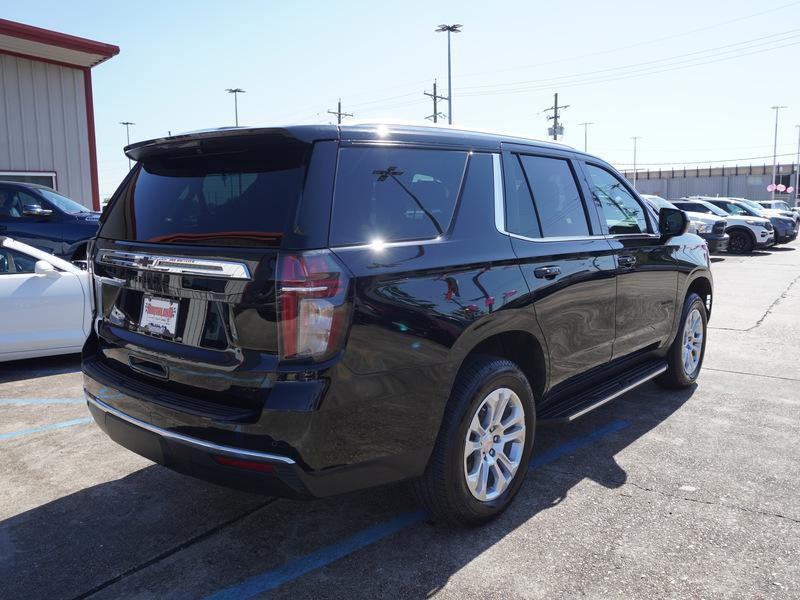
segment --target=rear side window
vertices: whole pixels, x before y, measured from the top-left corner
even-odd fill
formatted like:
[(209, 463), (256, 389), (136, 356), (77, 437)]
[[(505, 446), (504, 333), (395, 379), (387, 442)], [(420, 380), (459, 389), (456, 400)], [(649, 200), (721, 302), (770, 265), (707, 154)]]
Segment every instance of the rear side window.
[(298, 202), (301, 195), (309, 146), (295, 141), (284, 141), (269, 145), (188, 156), (168, 156), (144, 161), (105, 216), (100, 236), (112, 239), (146, 242), (232, 246), (279, 245), (282, 237), (291, 231)]
[(514, 154), (506, 155), (505, 164), (506, 168), (505, 179), (506, 225), (506, 231), (531, 238), (539, 238), (541, 234), (529, 187), (518, 156)]
[(576, 181), (569, 163), (563, 159), (526, 155), (522, 155), (521, 159), (532, 194), (543, 237), (580, 236), (589, 236), (589, 228), (583, 201), (579, 192)]
[(448, 229), (454, 212), (466, 166), (467, 152), (457, 151), (377, 147), (352, 147), (340, 149), (331, 222), (330, 244), (336, 246), (365, 244), (378, 240), (386, 242), (434, 238)]

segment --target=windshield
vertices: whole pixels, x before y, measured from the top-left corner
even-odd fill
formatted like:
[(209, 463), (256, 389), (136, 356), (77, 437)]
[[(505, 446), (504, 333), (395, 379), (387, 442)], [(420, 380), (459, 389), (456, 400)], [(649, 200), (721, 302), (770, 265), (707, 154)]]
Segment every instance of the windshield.
[(779, 210), (787, 211), (791, 210), (791, 209), (787, 203), (778, 201), (779, 202), (774, 202), (772, 207)]
[(764, 212), (764, 206), (761, 205), (754, 201), (745, 199), (740, 199), (738, 202), (745, 205), (745, 207), (749, 208), (754, 212), (754, 216), (765, 216)]
[[(698, 202), (699, 205), (707, 209), (714, 214), (721, 217), (726, 217), (730, 214), (718, 207), (712, 204), (704, 202)], [(691, 210), (691, 207), (685, 210)]]
[(40, 193), (50, 202), (63, 212), (70, 214), (77, 214), (86, 212), (90, 212), (89, 209), (75, 201), (50, 190), (44, 189), (39, 189)]

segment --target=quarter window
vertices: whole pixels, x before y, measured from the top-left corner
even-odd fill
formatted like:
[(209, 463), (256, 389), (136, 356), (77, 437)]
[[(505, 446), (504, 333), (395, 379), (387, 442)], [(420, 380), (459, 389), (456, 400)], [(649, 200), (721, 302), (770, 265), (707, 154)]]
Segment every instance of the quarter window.
[(453, 215), (465, 169), (468, 154), (464, 151), (455, 151), (376, 147), (353, 147), (340, 149), (336, 180), (330, 238), (332, 245), (355, 245), (377, 241), (385, 242), (434, 238), (448, 230)]
[(604, 169), (591, 165), (587, 165), (588, 176), (590, 188), (595, 200), (601, 208), (610, 234), (627, 234), (646, 233), (648, 229), (644, 210), (638, 202), (627, 190), (624, 184), (615, 176)]
[(526, 155), (522, 155), (521, 160), (532, 194), (535, 208), (538, 215), (543, 237), (586, 236), (590, 233), (583, 202), (569, 163), (563, 159)]

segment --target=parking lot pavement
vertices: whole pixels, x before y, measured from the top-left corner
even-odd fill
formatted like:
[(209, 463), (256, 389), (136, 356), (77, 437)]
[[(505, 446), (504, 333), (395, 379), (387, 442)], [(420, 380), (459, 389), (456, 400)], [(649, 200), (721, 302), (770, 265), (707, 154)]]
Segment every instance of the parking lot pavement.
[(272, 499), (235, 492), (177, 475), (115, 445), (86, 420), (77, 358), (68, 357), (0, 364), (0, 598), (91, 598), (396, 597), (486, 598), (625, 597), (800, 597), (800, 506), (796, 497), (800, 474), (800, 318), (800, 244), (795, 244), (741, 258), (728, 255), (713, 265), (716, 293), (704, 371), (696, 388), (671, 393), (649, 384), (567, 426), (539, 427), (530, 473), (515, 503), (500, 519), (480, 529), (450, 530), (430, 523), (413, 503), (405, 484), (307, 503)]

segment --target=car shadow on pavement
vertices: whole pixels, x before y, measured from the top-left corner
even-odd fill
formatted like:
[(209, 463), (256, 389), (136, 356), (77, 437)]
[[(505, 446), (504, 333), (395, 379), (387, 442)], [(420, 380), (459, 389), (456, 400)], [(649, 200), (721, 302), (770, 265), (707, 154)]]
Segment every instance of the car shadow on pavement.
[[(74, 598), (95, 590), (102, 597), (200, 597), (222, 590), (340, 542), (366, 529), (417, 510), (406, 483), (312, 502), (278, 500), (232, 491), (176, 474), (160, 466), (150, 466), (118, 479), (84, 489), (0, 522), (0, 576), (6, 597)], [(322, 576), (314, 569), (272, 591), (277, 597), (428, 597), (446, 585), (451, 576), (525, 524), (566, 500), (572, 488), (588, 479), (612, 490), (626, 484), (627, 474), (614, 457), (675, 413), (691, 396), (695, 390), (666, 391), (647, 384), (569, 425), (538, 427), (533, 464), (547, 456), (556, 457), (531, 470), (513, 505), (498, 519), (480, 528), (449, 528), (426, 519), (400, 531), (386, 543), (383, 538), (332, 563)], [(72, 465), (80, 470), (92, 469), (92, 464)], [(577, 445), (574, 440), (591, 440)]]
[(4, 362), (0, 362), (0, 383), (4, 383), (37, 378), (41, 377), (79, 372), (81, 368), (80, 361), (80, 353)]

